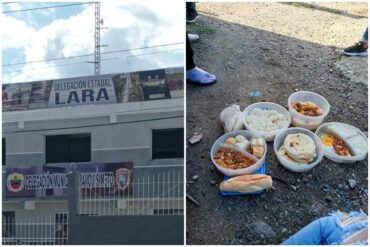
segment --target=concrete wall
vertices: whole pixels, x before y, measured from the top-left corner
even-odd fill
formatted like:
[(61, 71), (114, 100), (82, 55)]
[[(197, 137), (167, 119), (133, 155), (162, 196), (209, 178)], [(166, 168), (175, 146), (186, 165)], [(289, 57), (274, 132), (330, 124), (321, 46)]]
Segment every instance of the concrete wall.
[[(6, 140), (6, 164), (10, 166), (15, 165), (41, 165), (45, 163), (45, 136), (49, 135), (68, 134), (91, 133), (91, 162), (110, 162), (133, 161), (135, 166), (143, 166), (152, 159), (152, 129), (183, 128), (183, 114), (182, 99), (173, 100), (166, 100), (101, 106), (97, 106), (95, 112), (93, 107), (78, 107), (63, 109), (49, 109), (36, 111), (18, 112), (9, 112), (3, 113), (3, 136)], [(40, 118), (34, 118), (36, 114)]]
[(158, 216), (82, 216), (70, 217), (69, 222), (69, 244), (76, 245), (130, 245), (184, 245), (184, 216)]

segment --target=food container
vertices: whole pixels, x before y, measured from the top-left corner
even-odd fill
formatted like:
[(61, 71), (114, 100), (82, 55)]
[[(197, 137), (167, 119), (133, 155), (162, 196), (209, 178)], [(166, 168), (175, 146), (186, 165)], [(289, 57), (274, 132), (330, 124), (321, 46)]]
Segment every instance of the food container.
[[(254, 134), (262, 136), (265, 140), (266, 141), (273, 141), (276, 135), (281, 131), (288, 128), (290, 125), (291, 120), (291, 116), (287, 110), (284, 107), (274, 103), (270, 102), (260, 102), (248, 106), (243, 112), (243, 122), (247, 130), (249, 130)], [(257, 130), (248, 125), (246, 120), (247, 120), (250, 114), (255, 108), (259, 108), (263, 110), (275, 110), (280, 113), (287, 117), (287, 124), (283, 127), (277, 130), (268, 132)]]
[[(275, 139), (274, 144), (274, 151), (280, 164), (287, 169), (294, 172), (306, 172), (310, 170), (322, 161), (323, 155), (324, 154), (323, 150), (323, 146), (318, 136), (317, 136), (312, 132), (306, 129), (302, 128), (294, 127), (295, 128), (290, 128), (283, 131), (278, 134)], [(304, 164), (295, 164), (287, 160), (280, 156), (278, 152), (281, 147), (283, 144), (285, 139), (288, 134), (296, 134), (298, 133), (302, 133), (307, 135), (312, 138), (315, 143), (316, 147), (316, 154), (317, 154), (314, 160), (310, 163), (308, 165)]]
[[(262, 190), (254, 192), (240, 192), (234, 191), (236, 192), (228, 191), (220, 191), (221, 195), (226, 196), (244, 195), (257, 195), (261, 194), (265, 191), (263, 188)], [(267, 164), (263, 163), (260, 169), (253, 174), (266, 174), (266, 165)], [(231, 177), (224, 176), (224, 181), (228, 180)]]
[[(330, 105), (328, 101), (322, 96), (316, 93), (307, 91), (300, 91), (294, 93), (289, 96), (288, 101), (289, 111), (291, 115), (292, 119), (292, 125), (296, 127), (300, 127), (305, 128), (310, 130), (314, 130), (322, 123), (324, 119), (328, 114), (330, 109)], [(298, 112), (292, 107), (292, 103), (299, 102), (297, 101), (308, 102), (313, 102), (322, 110), (323, 114), (320, 116), (313, 117), (311, 116), (306, 116)]]
[[(324, 152), (324, 156), (329, 159), (335, 162), (342, 163), (354, 163), (354, 162), (362, 160), (366, 158), (367, 152), (365, 152), (361, 155), (353, 156), (350, 157), (337, 155), (333, 147), (327, 147), (323, 145)], [(331, 125), (341, 125), (346, 127), (347, 128), (354, 130), (362, 137), (366, 140), (366, 143), (368, 143), (368, 140), (366, 136), (362, 131), (357, 128), (350, 125), (344, 123), (334, 122), (329, 122), (331, 123), (326, 123), (321, 125), (316, 131), (315, 134), (319, 137), (320, 141), (321, 139), (326, 133), (326, 128)]]
[[(262, 165), (265, 161), (267, 150), (267, 145), (264, 140), (264, 153), (260, 160), (245, 150), (240, 149), (233, 146), (224, 144), (227, 138), (236, 136), (241, 135), (245, 137), (250, 141), (253, 137), (258, 138), (262, 136), (256, 134), (250, 131), (246, 130), (239, 130), (231, 132), (225, 134), (215, 141), (211, 149), (211, 158), (214, 165), (215, 165), (219, 172), (226, 176), (231, 177), (247, 174), (253, 174), (260, 169)], [(221, 147), (227, 147), (239, 152), (252, 159), (256, 160), (256, 163), (246, 168), (233, 170), (234, 169), (228, 169), (218, 165), (214, 159), (214, 157), (217, 152)]]

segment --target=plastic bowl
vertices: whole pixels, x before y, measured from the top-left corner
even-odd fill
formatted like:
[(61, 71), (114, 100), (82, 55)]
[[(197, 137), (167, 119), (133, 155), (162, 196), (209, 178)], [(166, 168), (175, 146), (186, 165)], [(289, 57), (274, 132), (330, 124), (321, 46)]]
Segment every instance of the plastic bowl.
[[(253, 134), (258, 135), (262, 137), (267, 141), (273, 141), (276, 135), (281, 131), (288, 128), (290, 125), (291, 120), (291, 116), (287, 110), (282, 106), (271, 102), (260, 102), (248, 106), (243, 112), (243, 122), (246, 128), (246, 129), (250, 130)], [(259, 108), (263, 110), (275, 110), (280, 113), (287, 117), (287, 125), (282, 128), (274, 131), (266, 132), (258, 130), (255, 129), (248, 125), (246, 121), (248, 118), (251, 112), (254, 108)]]
[[(367, 152), (361, 155), (353, 156), (349, 157), (337, 155), (333, 149), (331, 153), (331, 150), (323, 145), (324, 152), (324, 156), (329, 159), (335, 162), (340, 163), (353, 163), (357, 161), (363, 160), (367, 157)], [(333, 125), (333, 124), (337, 125), (342, 125), (348, 128), (354, 129), (361, 136), (365, 139), (368, 144), (368, 140), (365, 134), (360, 130), (355, 127), (352, 126), (344, 123), (336, 122), (329, 122), (331, 123), (327, 123), (320, 125), (320, 127), (316, 130), (315, 134), (320, 138), (321, 141), (321, 137), (326, 133), (326, 129), (329, 125)]]
[[(290, 95), (288, 99), (289, 112), (290, 112), (292, 119), (292, 125), (296, 127), (300, 127), (305, 128), (311, 130), (315, 130), (322, 123), (324, 119), (328, 114), (330, 109), (330, 105), (328, 101), (322, 96), (316, 93), (307, 91), (300, 91)], [(322, 110), (323, 114), (320, 116), (315, 117), (302, 115), (298, 112), (292, 107), (292, 103), (299, 102), (297, 101), (307, 102), (309, 101), (314, 103)]]
[[(312, 132), (306, 129), (302, 128), (294, 127), (295, 128), (290, 128), (279, 133), (276, 137), (274, 143), (274, 151), (277, 158), (281, 165), (287, 169), (294, 172), (306, 172), (312, 169), (313, 168), (322, 161), (323, 155), (324, 154), (323, 150), (323, 146), (320, 139)], [(317, 155), (313, 161), (307, 165), (305, 164), (297, 165), (281, 157), (278, 152), (281, 147), (283, 144), (285, 139), (288, 134), (295, 134), (298, 133), (302, 133), (307, 135), (313, 139), (315, 143), (316, 147), (316, 151)]]
[[(228, 145), (224, 144), (227, 138), (236, 136), (241, 135), (245, 137), (250, 141), (254, 137), (255, 139), (263, 136), (256, 134), (251, 131), (245, 130), (239, 130), (231, 132), (225, 134), (215, 141), (211, 149), (211, 158), (213, 163), (216, 167), (220, 173), (224, 174), (225, 176), (232, 177), (247, 174), (253, 174), (260, 169), (262, 165), (265, 161), (267, 150), (267, 145), (264, 140), (264, 153), (260, 160), (258, 159), (251, 154), (244, 150)], [(225, 168), (217, 164), (214, 157), (217, 152), (221, 147), (228, 147), (233, 149), (236, 151), (240, 152), (249, 157), (258, 161), (254, 164), (246, 168), (234, 170)]]

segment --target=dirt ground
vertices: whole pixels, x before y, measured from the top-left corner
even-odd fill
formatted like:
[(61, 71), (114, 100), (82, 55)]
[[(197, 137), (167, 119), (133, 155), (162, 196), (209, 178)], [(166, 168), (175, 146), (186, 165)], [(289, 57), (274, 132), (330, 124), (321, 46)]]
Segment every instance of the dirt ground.
[[(278, 163), (272, 148), (272, 142), (268, 144), (267, 173), (275, 177), (273, 189), (259, 196), (242, 196), (224, 197), (219, 194), (218, 186), (224, 177), (215, 170), (210, 157), (210, 149), (214, 141), (224, 133), (219, 120), (219, 113), (226, 107), (235, 103), (240, 105), (242, 110), (250, 104), (261, 101), (268, 101), (277, 103), (286, 107), (289, 94), (301, 90), (313, 91), (325, 96), (331, 105), (331, 110), (324, 122), (343, 122), (353, 125), (367, 133), (368, 129), (367, 72), (367, 58), (348, 58), (340, 55), (340, 50), (358, 41), (361, 37), (367, 25), (367, 3), (329, 3), (306, 5), (279, 3), (198, 3), (197, 8), (200, 14), (196, 23), (187, 25), (187, 30), (191, 33), (198, 33), (201, 38), (199, 42), (193, 44), (196, 65), (217, 75), (218, 83), (205, 88), (187, 83), (187, 134), (189, 139), (196, 131), (205, 135), (199, 143), (187, 146), (187, 193), (196, 200), (199, 206), (187, 199), (187, 244), (278, 244), (315, 219), (337, 210), (347, 211), (362, 210), (368, 213), (368, 159), (352, 164), (338, 164), (324, 158), (323, 162), (307, 173), (302, 174), (289, 172)], [(247, 94), (254, 90), (260, 90), (262, 96), (252, 98)], [(349, 186), (348, 179), (353, 179), (357, 182), (353, 189)]]

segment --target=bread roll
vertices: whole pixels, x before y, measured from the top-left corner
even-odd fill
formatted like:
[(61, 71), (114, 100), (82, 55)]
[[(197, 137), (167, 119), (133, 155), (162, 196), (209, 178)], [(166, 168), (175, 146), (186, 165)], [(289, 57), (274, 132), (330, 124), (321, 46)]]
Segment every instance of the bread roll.
[(264, 189), (268, 189), (272, 187), (272, 179), (270, 176), (262, 174), (255, 174), (251, 175), (244, 175), (231, 178), (225, 181), (220, 184), (220, 190), (223, 191), (235, 192), (250, 193), (256, 192)]
[(354, 156), (366, 154), (368, 151), (368, 145), (366, 140), (359, 134), (357, 135), (352, 137), (346, 140), (344, 140), (347, 145), (347, 146), (351, 152), (352, 155)]
[(301, 133), (296, 133), (298, 134), (290, 134), (285, 138), (283, 146), (288, 156), (297, 162), (302, 163), (308, 163), (312, 161), (313, 161), (316, 156), (316, 147), (315, 143), (312, 138), (305, 134)]
[(253, 151), (253, 155), (258, 158), (261, 159), (264, 153), (264, 143), (262, 138), (256, 138), (251, 141), (251, 146)]
[(368, 147), (366, 139), (365, 139), (354, 129), (350, 127), (345, 127), (347, 126), (336, 124), (334, 124), (327, 127), (327, 133), (332, 135), (344, 141), (353, 156), (362, 155), (368, 151)]
[(327, 133), (345, 141), (350, 138), (359, 134), (357, 132), (355, 129), (342, 125), (336, 124), (334, 124), (327, 127)]
[(225, 144), (230, 145), (234, 145), (236, 143), (236, 139), (233, 137), (228, 138), (225, 142)]

